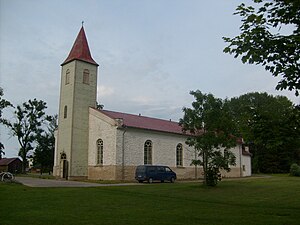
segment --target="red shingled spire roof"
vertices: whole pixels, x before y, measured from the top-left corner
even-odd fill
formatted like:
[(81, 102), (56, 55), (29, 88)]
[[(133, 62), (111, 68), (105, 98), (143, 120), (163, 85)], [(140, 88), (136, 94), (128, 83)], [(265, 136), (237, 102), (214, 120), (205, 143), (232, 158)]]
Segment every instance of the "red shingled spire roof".
[(79, 60), (93, 64), (98, 66), (98, 65), (94, 60), (91, 55), (88, 44), (87, 40), (83, 26), (82, 26), (77, 37), (69, 54), (66, 60), (61, 64), (62, 66), (69, 62), (70, 62), (77, 59), (78, 60)]

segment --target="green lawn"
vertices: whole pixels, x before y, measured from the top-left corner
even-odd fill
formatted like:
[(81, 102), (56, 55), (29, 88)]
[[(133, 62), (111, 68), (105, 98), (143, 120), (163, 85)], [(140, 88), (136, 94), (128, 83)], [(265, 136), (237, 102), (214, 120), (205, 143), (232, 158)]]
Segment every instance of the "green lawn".
[(223, 181), (215, 188), (206, 188), (198, 183), (164, 183), (148, 184), (137, 186), (78, 188), (32, 188), (16, 184), (0, 184), (0, 225), (17, 224), (33, 224), (70, 224), (74, 225), (81, 224), (91, 225), (96, 224), (116, 224), (120, 225), (135, 224), (154, 224), (189, 224), (264, 224), (300, 224), (300, 177), (274, 176), (269, 178), (256, 178), (237, 180)]

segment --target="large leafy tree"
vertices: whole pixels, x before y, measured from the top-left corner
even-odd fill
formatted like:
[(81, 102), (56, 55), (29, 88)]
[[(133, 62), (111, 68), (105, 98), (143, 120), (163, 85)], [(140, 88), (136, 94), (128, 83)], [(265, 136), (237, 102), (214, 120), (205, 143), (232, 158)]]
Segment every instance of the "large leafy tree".
[(46, 172), (50, 172), (52, 170), (54, 162), (55, 139), (54, 133), (57, 128), (57, 115), (49, 117), (49, 122), (47, 126), (47, 129), (37, 135), (36, 139), (37, 145), (34, 152), (33, 161), (34, 166), (40, 168), (41, 173)]
[[(0, 87), (0, 123), (3, 123), (7, 121), (3, 118), (2, 117), (2, 113), (3, 109), (10, 106), (13, 107), (13, 105), (8, 101), (2, 98), (3, 94), (4, 95), (2, 87)], [(5, 154), (4, 151), (4, 147), (3, 143), (0, 142), (0, 159), (1, 159), (3, 154)]]
[[(220, 170), (230, 171), (230, 165), (235, 165), (235, 157), (233, 153), (229, 151), (230, 148), (236, 145), (236, 139), (234, 135), (236, 131), (236, 127), (233, 119), (227, 106), (223, 100), (216, 98), (211, 94), (204, 94), (198, 90), (196, 91), (191, 91), (190, 94), (194, 96), (195, 100), (192, 104), (192, 108), (183, 108), (184, 115), (182, 119), (180, 119), (180, 124), (185, 132), (190, 134), (186, 142), (189, 146), (193, 146), (199, 152), (199, 160), (196, 160), (192, 163), (202, 165), (204, 172), (204, 181), (206, 185), (212, 186), (216, 186), (219, 176)], [(227, 150), (223, 152), (224, 148)]]
[(4, 149), (4, 145), (0, 142), (0, 159), (2, 159), (2, 155), (5, 155)]
[(243, 3), (237, 7), (235, 14), (242, 16), (241, 34), (233, 38), (224, 37), (225, 42), (229, 44), (224, 50), (225, 53), (234, 54), (234, 58), (241, 56), (242, 63), (256, 64), (260, 64), (275, 77), (279, 76), (281, 79), (275, 88), (278, 90), (286, 89), (295, 91), (295, 95), (298, 96), (300, 88), (300, 0), (253, 0), (256, 6), (247, 6)]
[(275, 97), (266, 93), (249, 93), (236, 98), (232, 98), (228, 103), (231, 110), (238, 125), (241, 135), (250, 146), (250, 150), (253, 155), (252, 161), (253, 163), (252, 167), (255, 172), (288, 172), (290, 165), (300, 159), (299, 153), (300, 139), (300, 110), (292, 104), (293, 103), (283, 96), (277, 96)]
[(46, 103), (41, 100), (33, 99), (35, 100), (29, 100), (28, 102), (24, 102), (22, 105), (18, 105), (15, 111), (15, 119), (13, 122), (9, 121), (4, 121), (4, 124), (8, 126), (12, 133), (12, 135), (16, 136), (20, 145), (19, 155), (23, 161), (22, 167), (24, 173), (27, 165), (27, 155), (29, 151), (33, 149), (34, 142), (38, 134), (42, 133), (43, 129), (43, 125), (45, 121), (49, 120), (49, 117), (46, 115), (45, 110), (47, 108)]

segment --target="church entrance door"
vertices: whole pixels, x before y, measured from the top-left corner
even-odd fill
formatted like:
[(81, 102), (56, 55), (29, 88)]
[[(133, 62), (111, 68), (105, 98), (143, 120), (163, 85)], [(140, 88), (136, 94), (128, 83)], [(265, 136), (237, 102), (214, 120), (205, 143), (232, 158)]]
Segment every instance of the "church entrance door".
[(63, 160), (63, 169), (62, 178), (67, 179), (68, 177), (68, 164), (67, 160)]
[(65, 153), (64, 152), (62, 153), (61, 154), (60, 172), (61, 170), (60, 174), (60, 177), (66, 179), (68, 179), (68, 163), (67, 158)]

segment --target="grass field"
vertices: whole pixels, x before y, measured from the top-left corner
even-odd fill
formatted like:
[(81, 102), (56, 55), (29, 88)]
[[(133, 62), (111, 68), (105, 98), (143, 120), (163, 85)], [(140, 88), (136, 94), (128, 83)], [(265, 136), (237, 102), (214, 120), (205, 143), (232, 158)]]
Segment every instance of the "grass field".
[(89, 225), (98, 224), (116, 224), (120, 225), (135, 224), (170, 224), (174, 225), (179, 224), (232, 224), (300, 224), (300, 178), (285, 176), (274, 176), (267, 178), (256, 178), (226, 181), (222, 181), (216, 188), (207, 188), (197, 183), (165, 183), (147, 184), (139, 186), (78, 188), (32, 188), (17, 184), (0, 184), (0, 225), (43, 224), (70, 224), (74, 225), (85, 224)]

